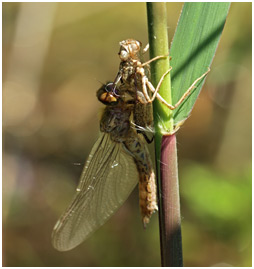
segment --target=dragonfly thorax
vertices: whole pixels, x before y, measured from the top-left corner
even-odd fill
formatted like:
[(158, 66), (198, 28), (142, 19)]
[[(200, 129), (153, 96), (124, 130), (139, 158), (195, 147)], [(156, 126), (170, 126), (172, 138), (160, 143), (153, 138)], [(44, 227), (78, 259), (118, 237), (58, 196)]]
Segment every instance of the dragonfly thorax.
[(121, 142), (122, 137), (126, 137), (127, 134), (130, 128), (130, 120), (129, 120), (131, 112), (130, 109), (123, 108), (119, 106), (109, 107), (108, 105), (105, 110), (103, 114), (101, 119), (100, 126), (101, 131), (106, 133), (110, 133), (112, 137), (119, 137)]

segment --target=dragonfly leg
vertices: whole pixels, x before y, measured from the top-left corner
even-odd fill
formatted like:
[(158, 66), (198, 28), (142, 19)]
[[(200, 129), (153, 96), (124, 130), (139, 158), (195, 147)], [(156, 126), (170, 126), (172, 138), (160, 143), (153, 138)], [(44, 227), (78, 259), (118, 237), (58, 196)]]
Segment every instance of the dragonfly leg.
[(138, 131), (136, 132), (142, 134), (147, 143), (150, 144), (153, 142), (154, 138), (154, 137), (153, 135), (151, 139), (149, 138), (148, 137), (143, 131), (136, 130)]

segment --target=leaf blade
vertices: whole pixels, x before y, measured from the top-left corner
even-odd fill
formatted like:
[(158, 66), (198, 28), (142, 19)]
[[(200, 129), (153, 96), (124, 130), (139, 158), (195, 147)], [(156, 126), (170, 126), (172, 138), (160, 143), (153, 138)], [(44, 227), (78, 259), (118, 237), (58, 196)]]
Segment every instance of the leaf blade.
[[(224, 27), (230, 4), (231, 3), (185, 3), (182, 11), (174, 37), (171, 45), (170, 54), (172, 57), (171, 64), (173, 68), (171, 72), (172, 88), (172, 96), (173, 104), (177, 103), (177, 102), (193, 82), (199, 77), (206, 72), (208, 68), (211, 64), (217, 48), (222, 31)], [(201, 90), (204, 80), (203, 78), (197, 85), (196, 89), (191, 94), (180, 106), (173, 111), (173, 117), (175, 123), (182, 121), (188, 117)]]

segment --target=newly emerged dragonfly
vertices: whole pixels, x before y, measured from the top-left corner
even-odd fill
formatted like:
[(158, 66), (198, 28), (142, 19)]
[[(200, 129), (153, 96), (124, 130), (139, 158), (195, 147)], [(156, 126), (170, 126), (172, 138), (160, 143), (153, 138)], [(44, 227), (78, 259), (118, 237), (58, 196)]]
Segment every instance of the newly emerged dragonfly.
[(101, 135), (94, 145), (84, 167), (76, 193), (70, 205), (60, 218), (53, 229), (52, 238), (52, 243), (55, 248), (60, 251), (66, 251), (75, 247), (81, 243), (98, 228), (105, 223), (108, 219), (121, 205), (127, 198), (139, 180), (140, 204), (142, 217), (144, 225), (149, 222), (150, 215), (157, 209), (155, 177), (149, 153), (145, 142), (142, 135), (138, 134), (135, 128), (131, 127), (131, 117), (133, 110), (133, 102), (127, 101), (119, 95), (116, 87), (114, 90), (115, 94), (112, 94), (113, 83), (101, 86), (97, 93), (98, 99), (106, 105), (100, 123)]
[(127, 198), (135, 186), (139, 181), (139, 196), (142, 220), (145, 227), (151, 216), (157, 209), (155, 176), (150, 157), (144, 138), (147, 140), (145, 132), (146, 128), (152, 125), (152, 110), (151, 103), (156, 98), (172, 110), (179, 106), (195, 87), (195, 84), (207, 74), (209, 70), (196, 80), (174, 106), (166, 102), (158, 93), (161, 83), (171, 68), (163, 76), (155, 89), (147, 77), (147, 65), (151, 62), (166, 56), (158, 56), (142, 64), (139, 57), (141, 46), (141, 42), (131, 39), (120, 42), (119, 56), (121, 61), (119, 71), (114, 82), (102, 86), (97, 93), (98, 99), (106, 105), (100, 124), (101, 134), (93, 147), (84, 167), (76, 193), (71, 203), (54, 227), (52, 237), (53, 246), (60, 251), (67, 251), (77, 246), (108, 220)]

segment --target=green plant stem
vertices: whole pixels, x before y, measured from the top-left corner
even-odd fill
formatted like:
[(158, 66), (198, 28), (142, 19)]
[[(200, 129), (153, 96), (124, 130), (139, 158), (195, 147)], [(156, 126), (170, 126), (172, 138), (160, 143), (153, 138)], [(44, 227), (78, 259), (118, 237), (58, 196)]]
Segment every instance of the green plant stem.
[[(160, 80), (163, 74), (170, 68), (169, 57), (169, 49), (167, 29), (166, 3), (147, 3), (148, 25), (150, 52), (150, 57), (151, 59), (157, 56), (166, 55), (167, 57), (151, 62), (151, 77), (153, 85), (156, 87)], [(162, 135), (166, 131), (171, 132), (173, 129), (172, 111), (155, 99), (153, 103), (156, 113), (154, 113), (156, 134)], [(171, 104), (171, 87), (170, 72), (165, 78), (160, 88), (160, 95)], [(158, 119), (158, 115), (160, 116)]]
[[(154, 110), (155, 139), (157, 177), (160, 233), (161, 255), (161, 260), (162, 266), (182, 266), (182, 255), (180, 206), (178, 176), (177, 165), (176, 139), (174, 135), (164, 135), (166, 131), (169, 133), (173, 131), (173, 125), (172, 112), (166, 106), (155, 100), (153, 108)], [(168, 55), (168, 41), (167, 28), (166, 3), (147, 3), (148, 23), (150, 54), (151, 59), (159, 55)], [(169, 68), (169, 57), (164, 58), (151, 63), (151, 79), (155, 88), (161, 77)], [(167, 102), (171, 104), (171, 84), (170, 74), (166, 76), (160, 89), (160, 93)]]
[[(172, 81), (172, 87), (170, 80), (170, 75), (166, 76), (159, 92), (168, 103), (172, 104), (171, 99), (175, 105), (180, 98), (195, 80), (200, 77), (207, 71), (211, 64), (225, 23), (229, 8), (230, 3), (201, 2), (199, 3), (186, 3), (183, 8), (172, 43), (170, 53), (172, 57), (172, 64), (174, 68), (171, 73)], [(171, 133), (173, 129), (173, 122), (180, 123), (188, 117), (193, 107), (204, 82), (205, 77), (195, 85), (196, 87), (191, 93), (173, 113), (164, 105), (155, 100), (154, 106), (155, 141), (157, 177), (160, 230), (162, 266), (182, 266), (181, 226), (179, 190), (177, 164), (176, 140), (174, 135), (162, 135), (166, 132)], [(148, 23), (150, 54), (151, 58), (161, 55), (166, 55), (168, 51), (167, 23), (166, 14), (166, 3), (147, 3)], [(169, 62), (166, 58), (155, 61), (151, 65), (151, 77), (153, 85), (156, 87), (162, 75), (166, 72), (169, 67)]]

